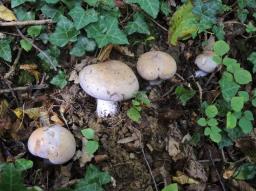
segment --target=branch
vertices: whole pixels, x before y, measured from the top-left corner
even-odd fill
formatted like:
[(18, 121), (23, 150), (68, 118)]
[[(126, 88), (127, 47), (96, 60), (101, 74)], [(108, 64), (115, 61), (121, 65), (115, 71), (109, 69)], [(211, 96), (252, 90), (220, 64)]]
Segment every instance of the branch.
[(18, 91), (33, 90), (44, 89), (48, 88), (48, 85), (47, 84), (44, 84), (40, 85), (34, 85), (30, 86), (18, 87), (6, 89), (0, 89), (0, 94), (7, 93), (9, 93), (13, 91)]
[(34, 25), (41, 25), (54, 23), (54, 21), (50, 19), (45, 19), (47, 20), (34, 20), (22, 21), (18, 21), (4, 22), (0, 22), (0, 26), (4, 27), (15, 26), (19, 26)]

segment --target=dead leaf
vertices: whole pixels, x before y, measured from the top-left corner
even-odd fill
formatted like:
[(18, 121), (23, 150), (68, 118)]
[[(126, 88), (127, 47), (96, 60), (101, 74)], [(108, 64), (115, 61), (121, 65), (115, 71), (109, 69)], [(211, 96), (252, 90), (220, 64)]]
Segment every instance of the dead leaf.
[(40, 74), (40, 73), (41, 72), (37, 71), (38, 67), (36, 64), (22, 64), (21, 66), (20, 64), (20, 69), (24, 70), (28, 72), (34, 76), (37, 82), (39, 82)]
[(74, 81), (75, 84), (79, 84), (79, 77), (76, 71), (77, 70), (73, 70), (70, 74), (69, 81)]
[(17, 108), (14, 110), (13, 111), (17, 117), (17, 118), (22, 119), (23, 117), (23, 113), (27, 115), (28, 115), (29, 118), (35, 120), (37, 120), (39, 118), (40, 114), (41, 110), (42, 112), (42, 107), (32, 108), (22, 110), (24, 109), (20, 107), (21, 108)]
[(122, 54), (129, 57), (134, 57), (134, 53), (129, 50), (128, 47), (124, 46), (116, 46), (118, 45), (114, 46), (114, 49), (121, 53)]
[(53, 113), (53, 117), (52, 115), (50, 119), (52, 119), (50, 120), (54, 122), (54, 124), (58, 124), (62, 126), (65, 124), (62, 122), (62, 121), (54, 111)]
[(191, 178), (185, 174), (180, 171), (177, 171), (176, 174), (177, 175), (173, 177), (173, 181), (177, 182), (178, 183), (183, 185), (186, 184), (198, 184), (200, 183), (196, 180), (192, 178)]
[(113, 45), (111, 44), (107, 46), (103, 48), (102, 48), (98, 56), (97, 55), (97, 60), (101, 62), (103, 62), (107, 60), (108, 59), (111, 52), (113, 48)]
[(174, 138), (170, 136), (168, 141), (167, 150), (169, 154), (172, 158), (173, 160), (177, 160), (176, 157), (177, 155), (181, 153), (180, 147), (180, 143), (174, 139)]
[(1, 100), (0, 105), (0, 118), (4, 117), (5, 116), (9, 105), (7, 101), (4, 99), (5, 100)]
[(254, 162), (255, 164), (256, 162), (256, 138), (252, 136), (247, 136), (243, 137), (237, 140), (235, 146), (241, 149), (241, 150), (244, 154), (250, 158), (250, 160)]
[(187, 163), (187, 168), (185, 169), (187, 174), (191, 177), (198, 179), (202, 182), (207, 182), (208, 178), (208, 177), (203, 165), (198, 162), (194, 160), (189, 160), (188, 165)]
[(5, 21), (12, 21), (16, 20), (16, 18), (12, 11), (7, 8), (3, 5), (0, 5), (0, 19), (4, 20)]
[(82, 151), (81, 156), (79, 160), (80, 164), (80, 167), (84, 167), (86, 163), (90, 162), (94, 156), (95, 155), (91, 155), (86, 152), (86, 145), (88, 141), (84, 136), (82, 139)]

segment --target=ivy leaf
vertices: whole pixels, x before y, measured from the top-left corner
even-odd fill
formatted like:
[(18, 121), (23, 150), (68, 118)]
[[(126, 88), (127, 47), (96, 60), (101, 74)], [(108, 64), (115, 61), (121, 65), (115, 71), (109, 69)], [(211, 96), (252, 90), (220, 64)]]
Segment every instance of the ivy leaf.
[(44, 1), (50, 4), (55, 4), (61, 0), (46, 0)]
[(2, 40), (0, 40), (0, 58), (4, 59), (6, 61), (11, 62), (12, 60), (12, 55), (11, 53), (10, 42), (11, 44), (10, 40), (4, 39)]
[(247, 60), (251, 62), (253, 66), (253, 73), (255, 73), (256, 71), (256, 52), (252, 52), (249, 56)]
[[(48, 66), (44, 69), (48, 70), (48, 69), (53, 67), (53, 66), (57, 67), (58, 65), (58, 58), (60, 54), (60, 50), (55, 46), (51, 46), (50, 48), (44, 51), (44, 52), (45, 53), (41, 52), (37, 55), (41, 60), (45, 66)], [(47, 54), (51, 61), (51, 63), (50, 63), (45, 54)]]
[(25, 3), (26, 2), (36, 2), (36, 0), (11, 0), (11, 7), (14, 8)]
[(76, 7), (72, 9), (69, 13), (69, 14), (72, 18), (74, 22), (75, 27), (78, 31), (79, 30), (91, 23), (99, 21), (98, 20), (98, 13), (93, 9), (87, 9), (86, 11), (80, 6), (76, 6)]
[(246, 31), (247, 33), (251, 33), (256, 32), (256, 27), (251, 23), (253, 22), (249, 22), (246, 26)]
[(56, 86), (62, 89), (67, 85), (67, 77), (65, 73), (66, 72), (60, 71), (59, 71), (57, 75), (53, 77), (51, 81), (50, 82), (51, 84)]
[(101, 48), (108, 44), (128, 44), (128, 41), (126, 35), (120, 30), (118, 26), (118, 22), (117, 18), (107, 14), (107, 15), (102, 16), (97, 23), (95, 23), (88, 25), (85, 29), (89, 38), (91, 38), (95, 39), (99, 47), (100, 48)]
[(32, 26), (28, 27), (27, 32), (29, 36), (30, 34), (30, 36), (35, 38), (36, 37), (39, 35), (40, 35), (42, 28), (42, 26), (38, 25), (36, 26)]
[(145, 0), (127, 0), (124, 2), (129, 3), (135, 3), (139, 5), (144, 11), (154, 18), (156, 18), (158, 14), (160, 6), (160, 4), (159, 0), (149, 0), (151, 1)]
[(252, 81), (252, 77), (250, 72), (244, 69), (240, 68), (240, 69), (235, 71), (234, 76), (235, 79), (237, 83), (242, 85), (247, 84)]
[(53, 34), (51, 34), (49, 39), (51, 43), (60, 47), (64, 47), (68, 42), (73, 42), (77, 40), (77, 36), (78, 36), (80, 32), (77, 30), (75, 28), (73, 24), (70, 20), (63, 16), (62, 15)]
[(168, 1), (162, 1), (160, 7), (161, 12), (166, 16), (168, 16), (171, 12), (171, 10), (167, 2)]
[(238, 167), (236, 171), (233, 176), (233, 177), (238, 180), (248, 180), (253, 179), (256, 175), (256, 165), (251, 163), (245, 163)]
[(15, 162), (15, 166), (17, 170), (22, 171), (27, 170), (33, 167), (33, 162), (30, 160), (23, 159), (21, 158), (22, 159), (17, 159)]
[(176, 45), (179, 39), (180, 40), (186, 39), (188, 38), (195, 35), (197, 33), (198, 29), (198, 25), (197, 16), (192, 12), (193, 6), (191, 2), (192, 1), (186, 1), (188, 2), (184, 4), (176, 10), (176, 11), (172, 16), (170, 22), (169, 33), (168, 31), (169, 37), (169, 41), (172, 45)]
[(17, 7), (19, 8), (15, 8), (14, 11), (18, 20), (20, 21), (33, 20), (35, 19), (35, 13), (31, 11), (29, 11), (25, 9), (22, 7)]
[(137, 32), (143, 34), (150, 34), (147, 24), (144, 19), (143, 15), (139, 13), (137, 13), (133, 16), (133, 20), (132, 22), (128, 22), (127, 26), (125, 28), (126, 33), (129, 35)]
[(41, 10), (45, 17), (53, 19), (54, 21), (58, 21), (59, 17), (63, 14), (62, 13), (59, 9), (56, 9), (48, 5), (44, 5), (41, 9)]
[(94, 40), (91, 40), (85, 37), (81, 36), (80, 36), (74, 46), (70, 51), (70, 54), (75, 56), (79, 57), (83, 56), (86, 52), (87, 51), (89, 52), (95, 50), (96, 46), (96, 44)]
[(32, 48), (32, 44), (28, 41), (24, 39), (23, 38), (20, 42), (21, 47), (27, 52), (29, 52)]

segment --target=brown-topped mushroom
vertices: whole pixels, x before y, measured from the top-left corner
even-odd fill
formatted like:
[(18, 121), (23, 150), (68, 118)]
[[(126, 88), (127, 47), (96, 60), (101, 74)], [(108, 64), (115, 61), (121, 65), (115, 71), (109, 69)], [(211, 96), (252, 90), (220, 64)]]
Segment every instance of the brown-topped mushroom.
[(80, 84), (84, 91), (91, 96), (97, 99), (97, 116), (102, 117), (112, 116), (116, 114), (118, 110), (118, 106), (117, 102), (120, 101), (132, 98), (135, 95), (139, 88), (139, 84), (137, 78), (134, 73), (127, 65), (120, 61), (114, 60), (110, 60), (112, 61), (108, 61), (101, 63), (95, 64), (87, 66), (79, 73), (79, 78)]
[(75, 139), (71, 132), (65, 128), (59, 125), (54, 125), (50, 127), (42, 127), (35, 130), (30, 136), (28, 142), (28, 148), (30, 152), (34, 155), (42, 158), (49, 159), (50, 162), (54, 164), (62, 164), (68, 161), (74, 156), (76, 149), (76, 144)]
[(155, 81), (164, 80), (171, 78), (175, 74), (177, 69), (176, 62), (173, 57), (166, 53), (161, 51), (152, 51), (145, 53), (140, 56), (137, 63), (137, 70), (141, 77), (146, 80), (150, 81), (150, 85), (155, 83)]

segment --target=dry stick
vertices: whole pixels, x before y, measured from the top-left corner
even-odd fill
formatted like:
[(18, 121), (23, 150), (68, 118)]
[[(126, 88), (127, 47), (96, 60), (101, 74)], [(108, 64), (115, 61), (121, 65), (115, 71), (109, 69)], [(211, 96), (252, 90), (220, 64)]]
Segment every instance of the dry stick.
[(54, 23), (51, 19), (48, 19), (44, 20), (34, 20), (22, 21), (18, 21), (4, 22), (0, 22), (0, 26), (4, 27), (15, 26), (19, 26), (34, 25), (41, 25)]
[(16, 29), (20, 36), (25, 40), (31, 43), (32, 46), (37, 50), (43, 54), (52, 66), (55, 71), (57, 71), (57, 69), (55, 65), (53, 63), (51, 59), (45, 52), (45, 51), (42, 50), (37, 46), (32, 42), (34, 41), (32, 41), (25, 36), (24, 35), (16, 26)]
[(18, 87), (6, 89), (0, 89), (0, 94), (13, 92), (14, 91), (23, 91), (33, 89), (31, 90), (44, 89), (48, 88), (48, 85), (47, 84), (43, 84), (41, 85), (34, 85), (30, 86)]
[(145, 161), (149, 171), (154, 184), (154, 186), (156, 190), (157, 191), (159, 191), (157, 185), (157, 183), (156, 182), (150, 166), (145, 154), (145, 153), (142, 143), (142, 137), (141, 133), (138, 129), (132, 128), (136, 133), (137, 134), (139, 138), (140, 146), (144, 159), (144, 161)]
[(12, 76), (15, 71), (15, 69), (18, 63), (22, 52), (22, 48), (19, 48), (18, 51), (17, 57), (15, 59), (13, 64), (10, 68), (8, 72), (4, 75), (4, 79), (8, 79), (11, 75)]
[(223, 190), (223, 191), (227, 191), (226, 190), (225, 186), (221, 179), (221, 177), (216, 167), (215, 163), (212, 158), (212, 154), (210, 150), (209, 153), (209, 155), (212, 162), (213, 167), (214, 167), (218, 178), (220, 183)]

